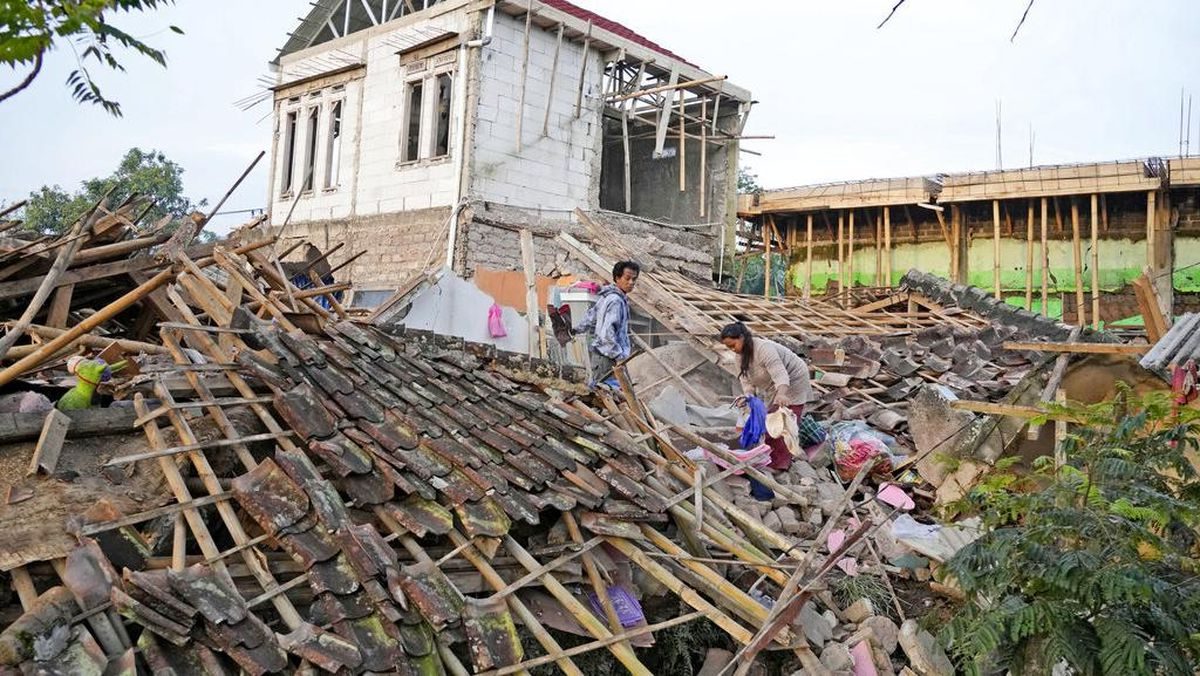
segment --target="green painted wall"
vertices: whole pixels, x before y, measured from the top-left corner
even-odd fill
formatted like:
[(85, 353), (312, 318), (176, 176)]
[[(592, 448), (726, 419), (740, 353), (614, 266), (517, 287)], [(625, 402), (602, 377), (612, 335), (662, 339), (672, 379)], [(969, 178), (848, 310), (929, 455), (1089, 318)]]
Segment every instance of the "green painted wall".
[[(1112, 291), (1124, 287), (1141, 274), (1146, 262), (1145, 242), (1126, 240), (1099, 240), (1100, 283), (1101, 289)], [(944, 242), (894, 244), (892, 255), (892, 285), (896, 285), (909, 269), (914, 268), (943, 277), (950, 277), (950, 255)], [(1175, 289), (1182, 292), (1200, 292), (1200, 237), (1175, 237), (1175, 269), (1173, 280)], [(1069, 240), (1052, 240), (1048, 242), (1051, 278), (1048, 284), (1052, 292), (1074, 291), (1073, 243)], [(1025, 289), (1026, 241), (1001, 239), (1001, 287), (1010, 291)], [(993, 239), (974, 238), (968, 250), (968, 283), (988, 289), (993, 287)], [(838, 279), (836, 249), (827, 245), (814, 249), (812, 282), (814, 293), (822, 293), (831, 281)], [(859, 286), (882, 286), (875, 276), (876, 249), (873, 245), (854, 250), (854, 285)], [(802, 288), (805, 281), (805, 261), (802, 253), (792, 258), (789, 273), (795, 288)], [(1083, 280), (1085, 292), (1091, 289), (1091, 241), (1083, 245)], [(1041, 246), (1039, 240), (1035, 243), (1033, 284), (1036, 296), (1041, 294)], [(1048, 303), (1051, 316), (1056, 316), (1054, 304)]]

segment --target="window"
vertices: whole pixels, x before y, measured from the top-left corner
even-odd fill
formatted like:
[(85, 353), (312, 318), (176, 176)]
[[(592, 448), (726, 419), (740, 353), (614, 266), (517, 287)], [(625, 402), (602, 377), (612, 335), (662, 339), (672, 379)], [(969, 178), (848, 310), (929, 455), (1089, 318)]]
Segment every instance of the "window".
[(433, 157), (441, 157), (449, 154), (450, 138), (450, 128), (452, 89), (452, 78), (450, 74), (441, 74), (436, 77), (437, 96), (436, 105), (434, 146)]
[(319, 107), (314, 107), (309, 110), (306, 128), (306, 144), (305, 149), (303, 183), (302, 192), (312, 191), (314, 183), (314, 173), (319, 113)]
[(329, 189), (338, 187), (340, 175), (340, 164), (342, 125), (342, 115), (343, 101), (334, 101), (330, 108), (326, 154), (324, 188)]
[(409, 83), (407, 90), (407, 115), (401, 161), (406, 162), (418, 160), (420, 153), (423, 81)]
[(292, 191), (294, 167), (296, 134), (298, 118), (298, 111), (291, 111), (286, 115), (284, 133), (284, 150), (282, 172), (281, 193), (286, 195)]

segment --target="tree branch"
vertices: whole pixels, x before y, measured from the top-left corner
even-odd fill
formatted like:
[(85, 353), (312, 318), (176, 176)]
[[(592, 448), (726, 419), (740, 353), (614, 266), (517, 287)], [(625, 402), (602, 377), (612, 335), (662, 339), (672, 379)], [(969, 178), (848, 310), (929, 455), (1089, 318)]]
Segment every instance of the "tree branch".
[(1014, 41), (1018, 33), (1025, 22), (1028, 15), (1035, 1), (1036, 0), (1029, 0), (1029, 1), (1019, 22), (1010, 38), (1010, 42)]
[(26, 78), (13, 88), (6, 92), (0, 95), (0, 103), (7, 99), (28, 87), (36, 77), (40, 71), (43, 61), (43, 54), (40, 50), (36, 55), (33, 69)]
[(877, 29), (882, 28), (893, 16), (902, 4), (903, 5), (907, 0), (898, 0), (889, 13), (885, 18), (877, 27)]

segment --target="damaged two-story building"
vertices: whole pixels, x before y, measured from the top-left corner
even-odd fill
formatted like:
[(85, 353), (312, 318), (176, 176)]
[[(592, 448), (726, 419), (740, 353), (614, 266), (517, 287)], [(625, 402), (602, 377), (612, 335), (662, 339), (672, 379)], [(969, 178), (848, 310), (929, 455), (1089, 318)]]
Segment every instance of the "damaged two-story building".
[(750, 92), (704, 70), (622, 25), (562, 0), (527, 2), (464, 0), (317, 0), (275, 60), (273, 163), (270, 182), (271, 224), (326, 248), (345, 242), (346, 251), (365, 251), (343, 275), (356, 286), (356, 305), (373, 306), (414, 273), (447, 265), (461, 275), (522, 270), (519, 230), (530, 229), (536, 239), (538, 275), (553, 275), (568, 271), (553, 239), (561, 231), (583, 233), (576, 210), (622, 236), (651, 261), (709, 280), (713, 264), (735, 219), (738, 140), (751, 107)]

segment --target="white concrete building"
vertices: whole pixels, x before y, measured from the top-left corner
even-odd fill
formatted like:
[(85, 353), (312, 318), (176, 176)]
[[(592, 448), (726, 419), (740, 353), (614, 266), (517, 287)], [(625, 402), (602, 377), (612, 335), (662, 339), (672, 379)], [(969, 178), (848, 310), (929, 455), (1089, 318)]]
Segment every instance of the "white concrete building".
[(275, 61), (274, 136), (270, 186), (271, 224), (287, 227), (284, 236), (305, 236), (324, 249), (343, 242), (345, 254), (366, 250), (348, 269), (360, 304), (370, 305), (417, 271), (450, 263), (461, 275), (521, 269), (517, 229), (527, 226), (538, 238), (538, 273), (561, 272), (551, 238), (563, 229), (579, 231), (576, 208), (630, 237), (660, 239), (659, 255), (697, 276), (703, 276), (736, 212), (737, 139), (750, 108), (750, 93), (710, 74), (629, 29), (562, 0), (519, 2), (484, 0), (317, 0)]

